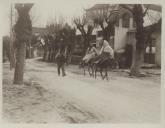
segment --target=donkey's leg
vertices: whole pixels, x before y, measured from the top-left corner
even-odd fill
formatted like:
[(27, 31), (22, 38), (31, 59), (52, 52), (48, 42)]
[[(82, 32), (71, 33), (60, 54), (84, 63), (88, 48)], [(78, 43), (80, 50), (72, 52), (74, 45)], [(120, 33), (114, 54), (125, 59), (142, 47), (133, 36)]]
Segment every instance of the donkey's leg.
[(84, 75), (85, 77), (85, 66), (83, 67)]
[(89, 75), (92, 76), (92, 66), (90, 65), (89, 64), (88, 69)]
[(94, 76), (93, 71), (93, 65), (91, 65), (91, 76), (93, 77)]
[(103, 81), (104, 80), (106, 76), (106, 71), (104, 67), (104, 72), (105, 72), (102, 77)]
[(95, 66), (93, 64), (92, 69), (93, 79), (95, 76)]
[(106, 68), (105, 71), (105, 76), (107, 79), (108, 81), (108, 68)]
[(89, 66), (88, 64), (87, 67), (89, 75), (90, 75)]
[(94, 76), (95, 74), (95, 78), (96, 80), (97, 70), (97, 66), (95, 64)]
[(104, 80), (104, 77), (102, 73), (103, 69), (104, 68), (100, 67), (100, 73), (103, 80)]

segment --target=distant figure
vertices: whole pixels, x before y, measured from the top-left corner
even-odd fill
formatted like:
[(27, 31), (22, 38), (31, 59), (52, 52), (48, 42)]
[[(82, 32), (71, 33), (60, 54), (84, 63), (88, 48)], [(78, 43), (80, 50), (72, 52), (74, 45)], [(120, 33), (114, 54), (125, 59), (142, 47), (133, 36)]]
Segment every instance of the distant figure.
[(66, 76), (65, 69), (65, 65), (66, 59), (64, 53), (60, 48), (58, 52), (59, 53), (57, 53), (55, 58), (57, 63), (58, 76), (59, 75), (60, 77), (60, 70), (62, 70), (62, 76)]
[(83, 59), (84, 62), (87, 63), (93, 58), (95, 58), (98, 54), (98, 52), (94, 45), (96, 44), (93, 43), (91, 44), (90, 45), (88, 49), (87, 48), (86, 54)]

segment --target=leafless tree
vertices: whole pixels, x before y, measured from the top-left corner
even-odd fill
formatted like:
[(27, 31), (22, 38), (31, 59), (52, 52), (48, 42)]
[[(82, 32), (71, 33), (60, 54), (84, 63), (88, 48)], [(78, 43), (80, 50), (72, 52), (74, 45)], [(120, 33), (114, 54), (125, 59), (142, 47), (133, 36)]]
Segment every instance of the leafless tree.
[(65, 53), (69, 53), (67, 52), (72, 48), (70, 48), (73, 43), (74, 43), (73, 39), (75, 34), (75, 30), (71, 28), (71, 26), (66, 22), (65, 21), (64, 17), (62, 16), (61, 15), (58, 19), (58, 21), (56, 17), (50, 20), (46, 27), (48, 33), (49, 34), (45, 36), (44, 54), (43, 60), (44, 59), (46, 61), (53, 61), (55, 57), (55, 55), (59, 49), (66, 49), (65, 52)]
[(58, 21), (56, 16), (54, 18), (50, 17), (47, 26), (46, 24), (47, 36), (46, 34), (44, 39), (45, 41), (45, 45), (43, 46), (44, 48), (44, 53), (43, 60), (46, 61), (52, 61), (55, 59), (52, 59), (56, 51), (55, 48), (56, 43), (58, 43), (57, 38), (60, 32), (60, 31), (64, 26), (65, 21), (63, 17), (61, 15), (58, 19), (59, 19)]
[[(83, 48), (83, 54), (85, 54), (85, 52), (89, 44), (89, 39), (92, 34), (93, 29), (94, 27), (90, 24), (88, 24), (88, 22), (85, 16), (81, 17), (77, 17), (73, 19), (73, 23), (75, 24), (77, 28), (81, 33), (82, 34), (84, 47)], [(85, 30), (85, 28), (87, 25), (87, 30)]]

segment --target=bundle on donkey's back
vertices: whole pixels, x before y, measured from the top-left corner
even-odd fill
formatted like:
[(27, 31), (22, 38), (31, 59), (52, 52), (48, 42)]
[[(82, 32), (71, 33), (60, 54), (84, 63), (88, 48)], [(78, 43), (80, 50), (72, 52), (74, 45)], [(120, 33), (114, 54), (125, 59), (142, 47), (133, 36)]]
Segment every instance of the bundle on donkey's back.
[(102, 48), (101, 48), (99, 56), (97, 58), (95, 63), (102, 64), (104, 61), (109, 60), (113, 60), (114, 58), (114, 51), (107, 41), (105, 40), (104, 39), (102, 46)]

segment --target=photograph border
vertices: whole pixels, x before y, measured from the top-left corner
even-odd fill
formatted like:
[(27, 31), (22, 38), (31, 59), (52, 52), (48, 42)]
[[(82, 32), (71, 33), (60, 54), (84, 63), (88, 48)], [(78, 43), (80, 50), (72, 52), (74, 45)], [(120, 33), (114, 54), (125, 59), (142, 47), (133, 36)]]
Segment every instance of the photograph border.
[[(50, 124), (25, 124), (19, 123), (21, 124), (4, 123), (2, 120), (2, 103), (3, 99), (2, 94), (2, 70), (3, 72), (2, 63), (2, 44), (1, 42), (0, 45), (1, 50), (0, 55), (1, 64), (0, 69), (1, 73), (0, 74), (1, 85), (0, 94), (1, 94), (0, 99), (0, 118), (1, 118), (0, 122), (0, 126), (3, 128), (45, 128), (161, 128), (165, 127), (165, 93), (164, 95), (165, 91), (165, 42), (165, 24), (164, 26), (165, 20), (165, 1), (163, 0), (92, 0), (97, 2), (95, 3), (101, 3), (124, 4), (138, 4), (136, 3), (143, 4), (160, 4), (162, 7), (162, 22), (161, 41), (161, 99), (161, 122), (157, 124), (142, 124), (144, 123), (138, 124), (133, 123), (123, 124), (112, 124), (110, 123), (106, 124), (102, 123), (104, 124), (97, 123), (99, 124), (62, 124), (58, 123)], [(1, 15), (0, 16), (1, 17), (0, 21), (2, 28), (0, 31), (0, 40), (2, 43), (3, 30), (3, 24), (5, 24), (5, 21)], [(35, 0), (10, 0), (10, 2), (35, 2)], [(3, 8), (0, 8), (0, 14), (3, 13)], [(58, 0), (54, 0), (54, 4), (55, 2), (57, 5)], [(1, 1), (0, 3), (1, 3), (7, 0), (1, 0)], [(0, 5), (0, 7), (2, 6), (4, 5)], [(86, 1), (88, 0), (83, 0)]]

